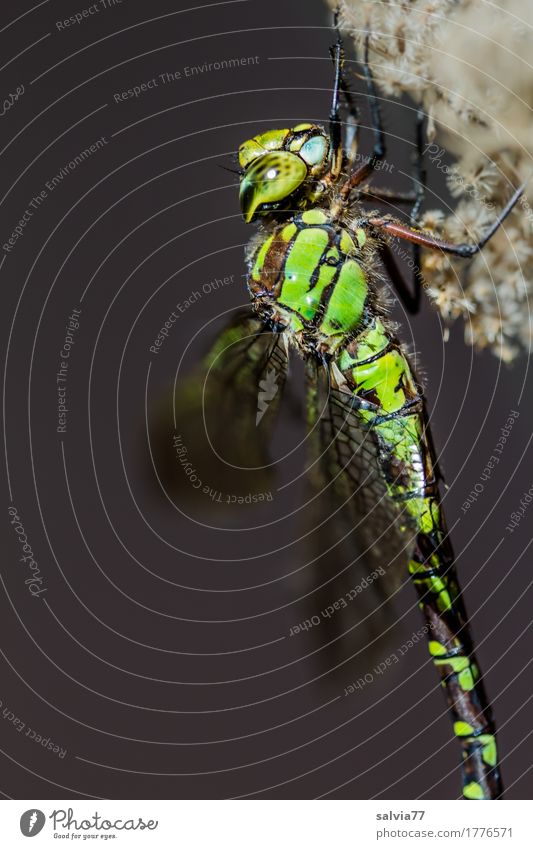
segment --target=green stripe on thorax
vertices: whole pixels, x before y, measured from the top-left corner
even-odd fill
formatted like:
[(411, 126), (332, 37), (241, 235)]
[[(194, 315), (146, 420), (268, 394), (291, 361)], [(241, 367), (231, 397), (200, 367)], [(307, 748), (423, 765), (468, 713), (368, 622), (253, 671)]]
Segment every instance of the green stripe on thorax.
[(356, 230), (353, 237), (348, 231), (330, 222), (323, 209), (315, 208), (299, 214), (290, 222), (272, 232), (258, 245), (252, 258), (251, 280), (278, 301), (280, 305), (294, 312), (306, 322), (313, 323), (324, 336), (329, 337), (354, 333), (360, 324), (368, 294), (367, 277), (358, 259), (365, 237), (363, 230)]

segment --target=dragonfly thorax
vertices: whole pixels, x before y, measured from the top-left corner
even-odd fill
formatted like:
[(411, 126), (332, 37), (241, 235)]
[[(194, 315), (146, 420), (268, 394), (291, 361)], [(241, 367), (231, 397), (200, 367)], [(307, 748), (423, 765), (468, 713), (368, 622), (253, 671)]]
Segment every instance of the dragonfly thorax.
[(331, 221), (324, 210), (316, 208), (295, 216), (288, 222), (263, 231), (251, 244), (248, 255), (249, 276), (248, 285), (256, 309), (264, 317), (286, 328), (304, 348), (326, 353), (335, 351), (356, 334), (362, 323), (369, 290), (367, 278), (362, 262), (362, 252), (365, 242), (365, 232), (360, 229), (351, 231)]

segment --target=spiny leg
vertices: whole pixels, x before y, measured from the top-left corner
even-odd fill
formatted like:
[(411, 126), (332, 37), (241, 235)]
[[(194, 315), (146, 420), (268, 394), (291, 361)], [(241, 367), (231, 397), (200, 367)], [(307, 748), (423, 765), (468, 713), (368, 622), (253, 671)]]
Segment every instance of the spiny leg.
[(463, 258), (470, 258), (479, 252), (496, 232), (512, 210), (524, 192), (527, 183), (525, 183), (515, 191), (511, 198), (483, 237), (477, 243), (465, 243), (455, 244), (385, 218), (369, 218), (366, 223), (378, 231), (386, 232), (392, 235), (423, 247), (442, 251)]
[(412, 227), (416, 226), (425, 197), (427, 176), (424, 160), (423, 138), (424, 114), (422, 110), (418, 108), (416, 120), (416, 132), (414, 158), (415, 170), (413, 177), (415, 189), (416, 200), (410, 212), (410, 223)]
[(414, 192), (400, 192), (381, 187), (376, 187), (372, 186), (359, 189), (358, 194), (359, 198), (368, 199), (376, 199), (388, 202), (395, 202), (412, 205), (417, 201), (417, 194)]
[(363, 187), (359, 189), (358, 196), (363, 199), (372, 198), (389, 202), (398, 202), (404, 204), (410, 204), (412, 207), (409, 213), (411, 227), (415, 227), (425, 195), (426, 185), (426, 171), (423, 160), (424, 153), (423, 148), (423, 124), (424, 116), (421, 110), (417, 110), (416, 145), (414, 157), (415, 169), (413, 180), (416, 190), (408, 192), (402, 192), (381, 187)]
[[(423, 142), (423, 132), (424, 116), (422, 110), (417, 109), (416, 132), (415, 171), (414, 179), (417, 199), (411, 210), (410, 217), (410, 223), (411, 227), (416, 227), (423, 203), (425, 198), (427, 174), (424, 161)], [(413, 282), (414, 294), (413, 302), (414, 306), (414, 314), (419, 311), (421, 299), (421, 295), (424, 284), (421, 268), (421, 251), (419, 245), (414, 244), (413, 249), (413, 273), (412, 278)]]
[(340, 194), (343, 199), (347, 199), (352, 189), (369, 176), (375, 168), (378, 163), (384, 159), (386, 153), (385, 136), (382, 123), (380, 106), (371, 70), (369, 64), (369, 34), (366, 35), (365, 41), (363, 65), (363, 70), (367, 86), (372, 127), (374, 138), (374, 145), (370, 159), (353, 171), (340, 190)]
[(417, 110), (416, 143), (414, 158), (415, 172), (412, 179), (415, 186), (414, 191), (403, 192), (380, 187), (369, 186), (361, 187), (358, 191), (358, 197), (364, 199), (368, 198), (382, 200), (386, 202), (398, 202), (404, 204), (410, 204), (412, 208), (409, 213), (411, 227), (415, 226), (425, 197), (426, 183), (426, 171), (423, 160), (424, 155), (423, 146), (423, 124), (424, 116), (422, 110)]
[(385, 134), (383, 129), (380, 105), (377, 95), (374, 81), (369, 62), (369, 33), (367, 33), (365, 40), (363, 67), (364, 74), (368, 92), (369, 104), (374, 141), (372, 156), (369, 165), (373, 170), (377, 163), (385, 157), (386, 151)]
[[(413, 244), (412, 266), (413, 276), (413, 292), (410, 291), (393, 254), (392, 248), (386, 244), (381, 247), (380, 255), (386, 270), (405, 308), (412, 314), (417, 314), (420, 308), (422, 290), (424, 286), (424, 281), (421, 270), (420, 245)], [(416, 190), (410, 196), (414, 202), (410, 212), (410, 225), (415, 227), (425, 197), (426, 179), (426, 172), (423, 159), (423, 123), (424, 117), (422, 111), (418, 109), (416, 129), (415, 172), (413, 178)]]
[(421, 294), (423, 283), (420, 279), (420, 272), (413, 268), (413, 275), (415, 279), (415, 285), (412, 293), (406, 283), (403, 275), (395, 259), (392, 248), (385, 243), (380, 250), (380, 257), (386, 270), (392, 284), (406, 310), (413, 315), (419, 311), (421, 298)]
[(353, 160), (357, 151), (359, 127), (359, 116), (357, 106), (347, 83), (343, 72), (344, 58), (344, 51), (342, 38), (339, 27), (339, 8), (337, 7), (334, 12), (334, 26), (337, 38), (335, 43), (341, 46), (341, 56), (339, 80), (339, 86), (343, 96), (348, 114), (347, 130), (345, 134), (345, 140), (344, 144), (345, 152), (349, 162)]
[(359, 111), (354, 97), (345, 78), (344, 74), (341, 74), (341, 87), (346, 109), (348, 113), (348, 119), (346, 123), (345, 139), (344, 144), (348, 167), (352, 169), (354, 161), (356, 161), (359, 143), (359, 131), (360, 127), (359, 120)]
[(340, 174), (343, 162), (342, 136), (340, 114), (340, 96), (342, 75), (343, 47), (341, 39), (339, 35), (335, 44), (331, 50), (332, 57), (334, 62), (334, 81), (331, 108), (330, 109), (329, 124), (331, 167), (332, 174), (335, 178)]

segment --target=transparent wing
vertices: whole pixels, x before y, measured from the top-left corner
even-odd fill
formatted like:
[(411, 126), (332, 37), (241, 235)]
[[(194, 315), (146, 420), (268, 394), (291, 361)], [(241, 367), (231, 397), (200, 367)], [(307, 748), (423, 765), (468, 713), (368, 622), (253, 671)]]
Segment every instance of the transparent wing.
[(342, 677), (346, 679), (345, 663), (349, 661), (350, 681), (363, 676), (388, 657), (394, 644), (401, 645), (405, 627), (396, 623), (393, 594), (407, 574), (406, 564), (412, 547), (411, 534), (402, 529), (399, 506), (388, 494), (379, 461), (379, 446), (372, 431), (363, 428), (353, 407), (351, 395), (331, 387), (327, 369), (311, 359), (306, 366), (308, 390), (310, 522), (315, 529), (308, 538), (307, 561), (313, 568), (306, 568), (304, 577), (308, 616), (319, 615), (322, 628), (314, 629), (324, 650), (322, 660), (331, 669), (341, 663)]
[(386, 572), (386, 584), (396, 585), (409, 556), (411, 547), (410, 537), (403, 528), (405, 516), (401, 522), (401, 506), (389, 495), (383, 472), (383, 459), (380, 455), (381, 447), (373, 430), (363, 427), (353, 403), (352, 395), (332, 387), (328, 372), (315, 366), (316, 422), (316, 447), (320, 452), (320, 471), (325, 480), (329, 481), (339, 500), (346, 504), (350, 514), (361, 562), (370, 571), (381, 568)]
[(188, 499), (201, 495), (216, 493), (230, 493), (238, 498), (267, 490), (272, 478), (268, 448), (285, 382), (288, 365), (288, 353), (285, 338), (281, 335), (267, 331), (262, 322), (246, 311), (237, 315), (219, 335), (201, 364), (193, 373), (177, 383), (175, 393), (169, 390), (152, 418), (151, 431), (152, 454), (159, 477), (169, 494), (186, 493)]

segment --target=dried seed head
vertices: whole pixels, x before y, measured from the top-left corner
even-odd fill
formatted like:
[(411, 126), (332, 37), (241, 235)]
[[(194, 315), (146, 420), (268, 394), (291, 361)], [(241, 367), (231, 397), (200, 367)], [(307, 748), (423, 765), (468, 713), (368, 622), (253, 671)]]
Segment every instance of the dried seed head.
[[(368, 32), (370, 64), (379, 89), (388, 96), (397, 97), (407, 94), (423, 107), (429, 119), (428, 129), (456, 160), (446, 176), (451, 197), (460, 198), (454, 214), (446, 216), (435, 210), (425, 213), (419, 224), (425, 229), (456, 241), (471, 241), (482, 236), (515, 189), (533, 175), (533, 159), (530, 150), (533, 133), (533, 64), (530, 60), (533, 28), (533, 2), (524, 0), (420, 0), (329, 0), (331, 7), (340, 9), (341, 28), (353, 37), (359, 57)], [(445, 318), (469, 317), (465, 325), (465, 341), (479, 347), (487, 347), (508, 362), (522, 350), (530, 350), (532, 325), (528, 300), (533, 293), (533, 179), (529, 180), (524, 197), (481, 253), (470, 264), (424, 251), (421, 264), (430, 284), (426, 292)], [(431, 154), (425, 156), (431, 181)]]

